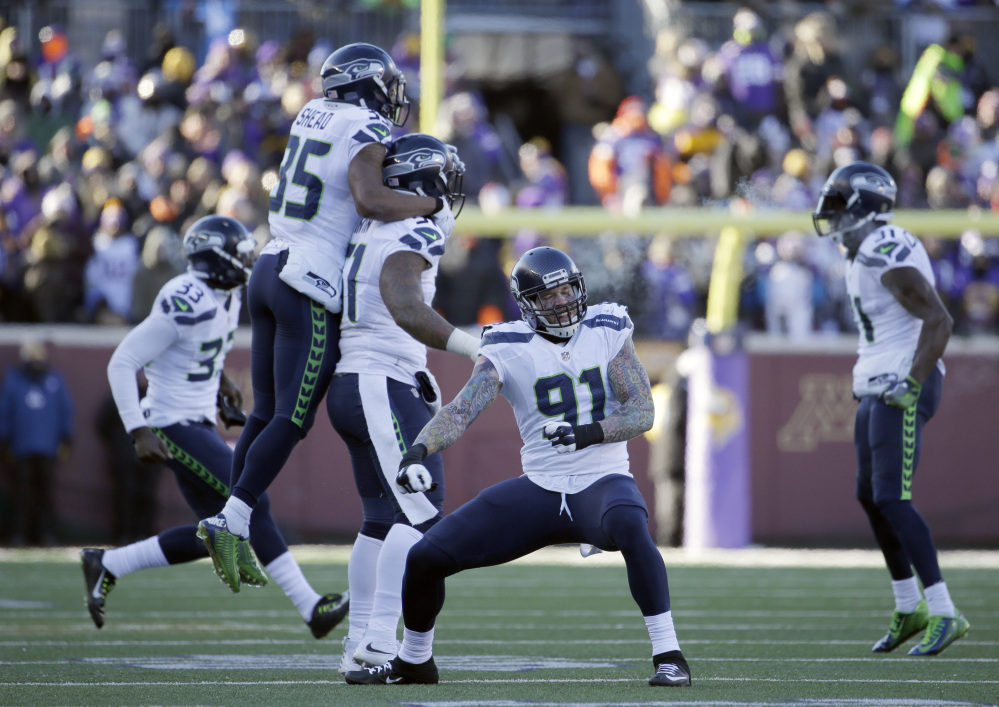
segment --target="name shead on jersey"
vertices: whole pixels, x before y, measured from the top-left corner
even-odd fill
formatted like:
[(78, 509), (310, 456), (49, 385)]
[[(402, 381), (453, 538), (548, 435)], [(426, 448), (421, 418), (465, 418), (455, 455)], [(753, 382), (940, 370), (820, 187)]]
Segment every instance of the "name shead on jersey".
[(327, 126), (335, 113), (327, 111), (317, 110), (306, 107), (302, 109), (294, 125), (301, 126), (307, 128), (312, 128), (324, 130)]

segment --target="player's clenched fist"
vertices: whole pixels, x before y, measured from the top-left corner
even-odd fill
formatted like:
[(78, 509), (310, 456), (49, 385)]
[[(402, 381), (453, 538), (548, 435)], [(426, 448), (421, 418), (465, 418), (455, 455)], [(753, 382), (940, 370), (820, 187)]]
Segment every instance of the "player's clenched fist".
[(603, 441), (603, 431), (598, 423), (577, 426), (564, 421), (552, 421), (544, 424), (542, 429), (544, 437), (549, 440), (557, 452), (561, 454), (573, 452)]
[(414, 464), (403, 468), (398, 472), (396, 483), (402, 487), (406, 493), (417, 493), (434, 490), (437, 485), (433, 480), (429, 470), (421, 464)]

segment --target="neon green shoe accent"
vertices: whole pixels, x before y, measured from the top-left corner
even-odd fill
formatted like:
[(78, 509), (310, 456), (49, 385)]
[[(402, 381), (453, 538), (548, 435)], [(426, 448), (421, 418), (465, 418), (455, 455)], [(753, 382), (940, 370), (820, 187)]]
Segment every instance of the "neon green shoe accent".
[(237, 543), (237, 562), (241, 584), (257, 588), (265, 586), (269, 579), (266, 573), (259, 565), (248, 540), (244, 539), (239, 539)]
[(912, 613), (904, 613), (897, 610), (893, 612), (888, 633), (873, 646), (872, 652), (889, 652), (925, 629), (929, 621), (928, 608), (926, 601), (921, 599)]
[(199, 522), (196, 534), (204, 543), (212, 560), (216, 574), (225, 585), (234, 593), (240, 592), (240, 574), (237, 562), (237, 549), (239, 538), (228, 531), (224, 517), (220, 514)]
[(923, 638), (921, 642), (909, 651), (910, 656), (920, 656), (937, 655), (954, 642), (967, 634), (970, 627), (969, 623), (958, 610), (955, 617), (948, 617), (940, 615), (929, 615), (929, 623)]

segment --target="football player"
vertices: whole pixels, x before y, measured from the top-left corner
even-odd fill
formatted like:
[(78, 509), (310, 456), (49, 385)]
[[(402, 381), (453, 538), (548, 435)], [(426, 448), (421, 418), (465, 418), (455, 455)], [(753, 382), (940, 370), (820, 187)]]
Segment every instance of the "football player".
[[(187, 271), (164, 284), (148, 317), (125, 336), (108, 363), (108, 378), (122, 422), (132, 437), (138, 458), (145, 463), (164, 463), (173, 471), (180, 490), (198, 519), (218, 513), (225, 502), (233, 453), (216, 429), (216, 410), (218, 403), (237, 415), (243, 398), (237, 385), (222, 372), (226, 355), (231, 348), (241, 305), (241, 289), (247, 282), (255, 257), (255, 239), (239, 221), (221, 216), (207, 216), (194, 223), (184, 236), (183, 247), (188, 263)], [(263, 494), (251, 517), (253, 550), (245, 540), (235, 548), (242, 584), (264, 586), (270, 574), (294, 604), (316, 638), (323, 638), (348, 613), (348, 595), (328, 594), (322, 597), (310, 586), (272, 518), (267, 495)], [(121, 577), (138, 570), (188, 562), (209, 556), (193, 525), (174, 527), (155, 536), (123, 547), (107, 550), (87, 548), (81, 552), (89, 612), (98, 629), (103, 626), (106, 596)], [(147, 395), (140, 401), (136, 372), (142, 369), (148, 381)], [(254, 559), (254, 549), (266, 568), (265, 574)]]
[[(854, 434), (857, 460), (856, 496), (867, 515), (891, 576), (895, 607), (887, 634), (873, 646), (873, 652), (890, 652), (920, 632), (922, 640), (908, 652), (914, 656), (936, 655), (967, 633), (970, 624), (955, 607), (939, 567), (936, 549), (928, 525), (913, 504), (913, 477), (920, 455), (923, 427), (939, 407), (945, 368), (941, 359), (952, 331), (952, 320), (935, 289), (935, 279), (927, 253), (918, 238), (891, 223), (897, 188), (890, 174), (878, 166), (858, 161), (833, 170), (822, 190), (812, 220), (819, 236), (832, 238), (846, 254), (846, 287), (859, 333), (858, 358), (853, 369), (853, 394), (860, 402), (856, 413)], [(916, 574), (924, 587), (921, 596)]]
[(278, 180), (269, 194), (269, 223), (271, 236), (249, 281), (247, 301), (252, 326), (251, 371), (254, 406), (235, 448), (229, 497), (222, 512), (199, 523), (198, 533), (208, 549), (217, 573), (232, 591), (238, 590), (240, 580), (235, 551), (239, 540), (248, 537), (251, 514), (298, 442), (309, 430), (328, 387), (338, 355), (341, 272), (350, 238), (362, 216), (389, 222), (417, 216), (430, 216), (448, 234), (453, 226), (453, 216), (445, 199), (392, 190), (382, 183), (382, 164), (393, 127), (404, 124), (410, 107), (405, 95), (405, 79), (385, 50), (359, 42), (342, 47), (331, 54), (321, 68), (323, 97), (309, 101), (293, 121)]
[(624, 307), (608, 302), (588, 307), (585, 281), (571, 259), (556, 248), (540, 247), (524, 253), (513, 269), (510, 285), (524, 320), (485, 329), (472, 375), (457, 397), (430, 420), (401, 459), (397, 482), (408, 493), (428, 492), (433, 486), (433, 472), (425, 465), (429, 457), (453, 445), (469, 425), (502, 394), (513, 408), (523, 442), (521, 453), (524, 475), (494, 485), (435, 524), (408, 553), (403, 588), (404, 639), (397, 657), (383, 665), (345, 674), (349, 684), (436, 684), (440, 678), (432, 654), (435, 620), (443, 604), (445, 578), (463, 570), (505, 563), (552, 544), (586, 543), (606, 551), (620, 550), (626, 562), (630, 590), (644, 617), (651, 637), (655, 672), (648, 682), (655, 686), (690, 686), (690, 669), (681, 652), (673, 625), (665, 564), (647, 528), (648, 510), (629, 468), (626, 441), (652, 428), (654, 410), (649, 380), (632, 343), (633, 324)]
[[(436, 453), (423, 462), (437, 487), (424, 493), (406, 495), (394, 480), (401, 458), (440, 404), (439, 390), (426, 365), (426, 347), (458, 350), (474, 360), (479, 340), (447, 323), (431, 306), (435, 294), (438, 266), (449, 236), (428, 219), (421, 217), (388, 223), (365, 220), (354, 233), (347, 251), (339, 360), (327, 399), (328, 416), (350, 451), (356, 486), (362, 501), (364, 521), (352, 548), (348, 574), (351, 598), (350, 625), (340, 665), (341, 673), (387, 662), (396, 655), (403, 572), (408, 549), (441, 517), (444, 494), (443, 463)], [(464, 199), (461, 189), (464, 167), (453, 148), (430, 136), (415, 133), (398, 138), (389, 149), (383, 164), (383, 180), (389, 188), (446, 199), (457, 216)]]

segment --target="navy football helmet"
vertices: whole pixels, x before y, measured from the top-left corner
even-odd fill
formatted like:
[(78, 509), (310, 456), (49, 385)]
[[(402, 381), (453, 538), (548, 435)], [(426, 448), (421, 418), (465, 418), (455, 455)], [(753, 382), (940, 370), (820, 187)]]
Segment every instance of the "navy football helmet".
[(410, 105), (405, 95), (405, 78), (388, 53), (376, 46), (365, 43), (355, 43), (344, 46), (333, 52), (326, 60), (321, 69), (322, 88), (324, 96), (330, 100), (349, 103), (376, 111), (398, 126), (404, 125), (408, 117)]
[[(565, 339), (572, 338), (586, 314), (587, 293), (583, 277), (571, 258), (560, 250), (545, 246), (532, 249), (523, 254), (512, 271), (510, 283), (511, 292), (521, 310), (524, 321), (537, 332)], [(575, 296), (571, 301), (555, 306), (547, 306), (542, 302), (541, 293), (569, 283)]]
[(857, 161), (838, 168), (829, 176), (822, 189), (817, 206), (813, 214), (813, 224), (818, 235), (831, 237), (835, 242), (843, 245), (851, 252), (856, 252), (867, 235), (883, 224), (891, 221), (897, 192), (896, 184), (890, 174), (880, 167), (866, 162)]
[(188, 229), (183, 241), (183, 250), (188, 262), (188, 271), (214, 289), (229, 290), (246, 284), (256, 257), (256, 242), (252, 234), (240, 223), (232, 218), (214, 215), (201, 218)]
[(460, 212), (465, 199), (462, 187), (465, 166), (458, 157), (456, 148), (428, 135), (416, 133), (402, 136), (393, 142), (387, 152), (382, 164), (383, 183), (390, 188), (406, 190), (424, 196), (432, 196), (446, 198), (456, 218)]

